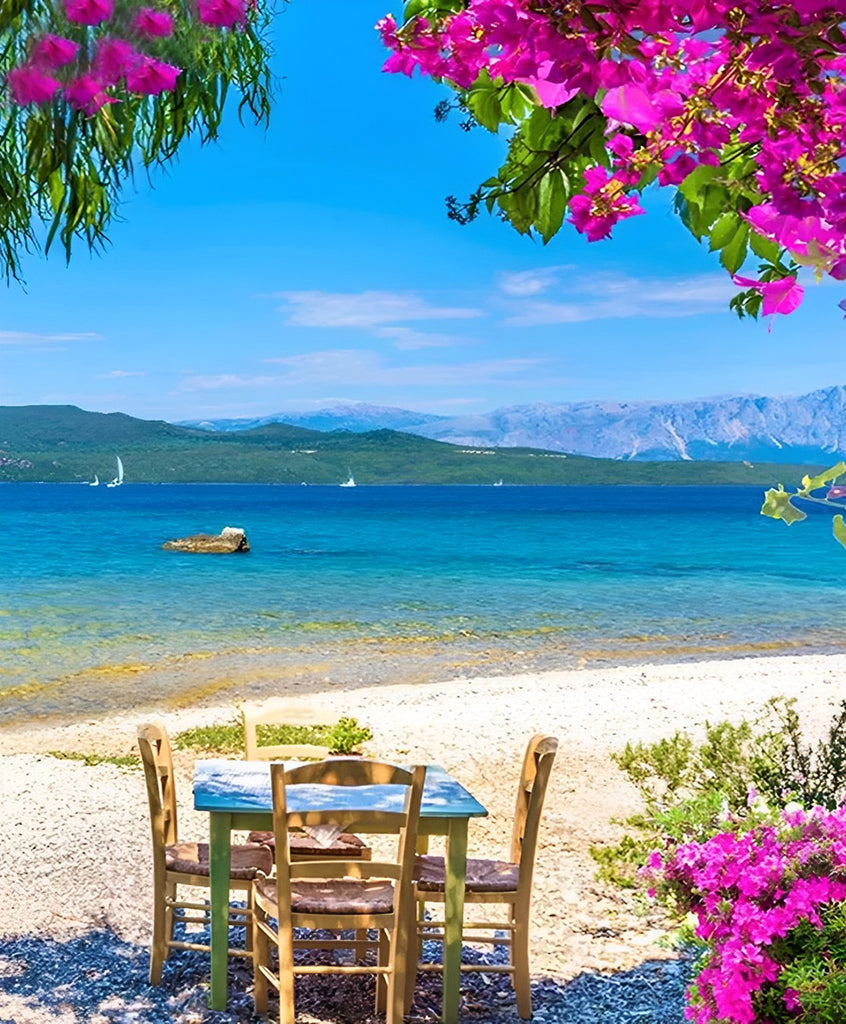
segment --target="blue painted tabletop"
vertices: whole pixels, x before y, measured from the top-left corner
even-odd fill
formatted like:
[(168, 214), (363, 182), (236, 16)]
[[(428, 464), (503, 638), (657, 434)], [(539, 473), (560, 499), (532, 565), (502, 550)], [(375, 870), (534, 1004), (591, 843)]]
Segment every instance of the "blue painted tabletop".
[[(195, 766), (193, 787), (195, 810), (232, 813), (262, 811), (270, 813), (272, 808), (269, 762), (222, 760), (199, 760)], [(385, 785), (353, 787), (315, 785), (289, 786), (287, 797), (288, 808), (292, 811), (325, 810), (376, 810), (397, 811), (402, 809), (404, 787)], [(486, 809), (454, 778), (440, 766), (427, 766), (420, 817), (437, 818), (481, 817), (487, 815)]]

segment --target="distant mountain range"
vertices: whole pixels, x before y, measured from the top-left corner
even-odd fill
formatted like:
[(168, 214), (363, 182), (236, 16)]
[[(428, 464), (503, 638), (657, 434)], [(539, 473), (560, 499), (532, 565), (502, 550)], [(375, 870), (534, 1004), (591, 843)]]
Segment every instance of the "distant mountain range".
[(846, 452), (846, 386), (835, 386), (794, 397), (733, 396), (674, 402), (611, 402), (541, 403), (501, 408), (485, 414), (453, 417), (437, 416), (360, 403), (340, 404), (311, 413), (280, 413), (259, 419), (191, 421), (181, 425), (212, 431), (246, 430), (277, 421), (309, 429), (363, 432), (387, 428), (464, 446), (527, 447), (618, 460), (649, 460), (737, 461), (828, 464)]
[(134, 418), (123, 414), (87, 412), (72, 406), (0, 407), (0, 482), (92, 482), (98, 477), (105, 482), (115, 474), (117, 456), (125, 467), (125, 483), (210, 482), (303, 484), (337, 486), (353, 474), (357, 484), (456, 484), (489, 486), (595, 484), (685, 485), (728, 484), (768, 485), (778, 478), (799, 481), (809, 464), (787, 466), (737, 461), (721, 462), (606, 460), (524, 447), (453, 444), (388, 429), (355, 432), (348, 430), (318, 431), (277, 421), (241, 430), (212, 431)]

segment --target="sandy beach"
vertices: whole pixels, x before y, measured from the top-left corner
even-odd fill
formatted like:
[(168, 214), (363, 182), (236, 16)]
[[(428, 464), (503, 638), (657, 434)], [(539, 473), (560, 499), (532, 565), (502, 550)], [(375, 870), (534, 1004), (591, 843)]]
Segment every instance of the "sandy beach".
[[(612, 820), (636, 809), (636, 795), (608, 756), (630, 741), (659, 739), (681, 729), (700, 737), (706, 721), (753, 718), (771, 696), (794, 696), (810, 739), (821, 733), (844, 693), (846, 655), (809, 655), (558, 671), (517, 675), (358, 685), (354, 689), (326, 686), (320, 700), (340, 715), (354, 715), (375, 733), (367, 753), (388, 759), (441, 764), (458, 777), (489, 810), (489, 818), (471, 823), (471, 851), (484, 857), (505, 855), (520, 761), (527, 737), (541, 730), (561, 740), (544, 817), (536, 877), (533, 922), (533, 974), (565, 981), (585, 972), (627, 971), (648, 959), (670, 955), (658, 945), (663, 932), (660, 916), (640, 909), (632, 899), (596, 881), (589, 848), (620, 835)], [(162, 718), (173, 733), (191, 725), (227, 721), (234, 713), (233, 704), (208, 703), (165, 712), (141, 702), (131, 713), (53, 724), (19, 726), (0, 732), (0, 803), (4, 809), (0, 835), (0, 857), (7, 868), (0, 878), (0, 902), (6, 908), (0, 927), (5, 938), (45, 934), (61, 939), (106, 926), (125, 942), (146, 946), (150, 925), (149, 822), (141, 770), (55, 759), (47, 751), (131, 754), (136, 724), (151, 717)], [(208, 821), (192, 810), (190, 783), (194, 752), (177, 754), (182, 836), (193, 838), (204, 836)], [(295, 702), (314, 699), (315, 685), (284, 679), (279, 691)]]

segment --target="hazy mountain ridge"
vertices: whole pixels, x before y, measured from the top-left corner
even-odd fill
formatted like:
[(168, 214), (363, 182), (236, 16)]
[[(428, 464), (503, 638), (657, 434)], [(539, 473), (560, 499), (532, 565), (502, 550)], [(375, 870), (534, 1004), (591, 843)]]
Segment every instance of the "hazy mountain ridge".
[[(279, 414), (264, 421), (286, 421), (304, 428), (361, 432), (379, 427), (400, 430), (432, 439), (467, 446), (528, 447), (595, 457), (628, 460), (758, 461), (827, 463), (846, 450), (846, 387), (837, 385), (796, 397), (776, 397), (740, 395), (675, 402), (616, 402), (542, 403), (500, 408), (489, 413), (452, 417), (427, 416), (389, 407), (345, 403), (312, 413)], [(244, 429), (258, 424), (258, 420), (214, 421), (203, 425), (216, 430)]]
[(364, 403), (340, 403), (327, 408), (308, 413), (284, 412), (256, 418), (178, 421), (178, 426), (213, 431), (236, 431), (247, 430), (279, 422), (314, 430), (325, 432), (344, 430), (361, 433), (380, 428), (412, 433), (422, 433), (414, 428), (448, 419), (437, 415), (414, 412), (394, 407), (380, 406)]
[(125, 483), (270, 483), (336, 486), (353, 474), (357, 484), (428, 484), (499, 485), (638, 484), (642, 485), (771, 484), (778, 473), (797, 480), (810, 468), (807, 463), (790, 467), (738, 462), (646, 461), (613, 461), (514, 446), (456, 445), (393, 430), (319, 432), (283, 423), (270, 423), (250, 429), (210, 432), (116, 414), (90, 413), (71, 406), (0, 407), (0, 482), (92, 482), (96, 476), (107, 481), (115, 471), (115, 456), (120, 456), (125, 468)]

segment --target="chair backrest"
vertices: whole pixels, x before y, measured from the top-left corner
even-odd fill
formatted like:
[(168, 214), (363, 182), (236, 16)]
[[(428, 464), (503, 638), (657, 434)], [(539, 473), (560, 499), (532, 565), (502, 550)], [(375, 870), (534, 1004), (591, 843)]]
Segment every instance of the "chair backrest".
[(323, 759), (330, 755), (331, 749), (327, 746), (316, 744), (285, 744), (263, 745), (259, 744), (258, 730), (260, 726), (283, 725), (312, 726), (329, 724), (335, 717), (334, 713), (312, 706), (308, 707), (282, 702), (275, 702), (256, 707), (243, 709), (243, 717), (245, 741), (245, 760), (291, 760), (301, 758)]
[(165, 726), (159, 722), (141, 724), (137, 731), (137, 740), (144, 768), (151, 819), (154, 853), (163, 857), (165, 846), (178, 841), (176, 797), (171, 747)]
[(530, 886), (536, 854), (539, 825), (550, 773), (558, 746), (557, 738), (542, 734), (536, 734), (529, 740), (524, 759), (517, 796), (511, 846), (511, 861), (520, 865), (520, 886)]
[[(418, 821), (426, 770), (423, 765), (407, 770), (391, 764), (354, 758), (339, 758), (287, 769), (281, 764), (271, 765), (271, 772), (278, 901), (283, 906), (290, 902), (290, 880), (299, 878), (316, 879), (349, 878), (372, 879), (390, 879), (394, 881), (394, 912), (398, 913), (403, 902), (410, 901)], [(292, 861), (288, 839), (288, 829), (327, 825), (345, 828), (354, 826), (357, 832), (393, 833), (398, 835), (396, 858), (392, 860), (330, 859), (310, 858), (306, 861)], [(401, 809), (367, 809), (368, 798), (357, 799), (353, 793), (348, 800), (333, 800), (333, 809), (299, 812), (289, 807), (288, 797), (296, 786), (348, 787), (391, 786), (404, 788)], [(322, 801), (310, 798), (311, 806)], [(347, 802), (350, 807), (337, 806)]]

